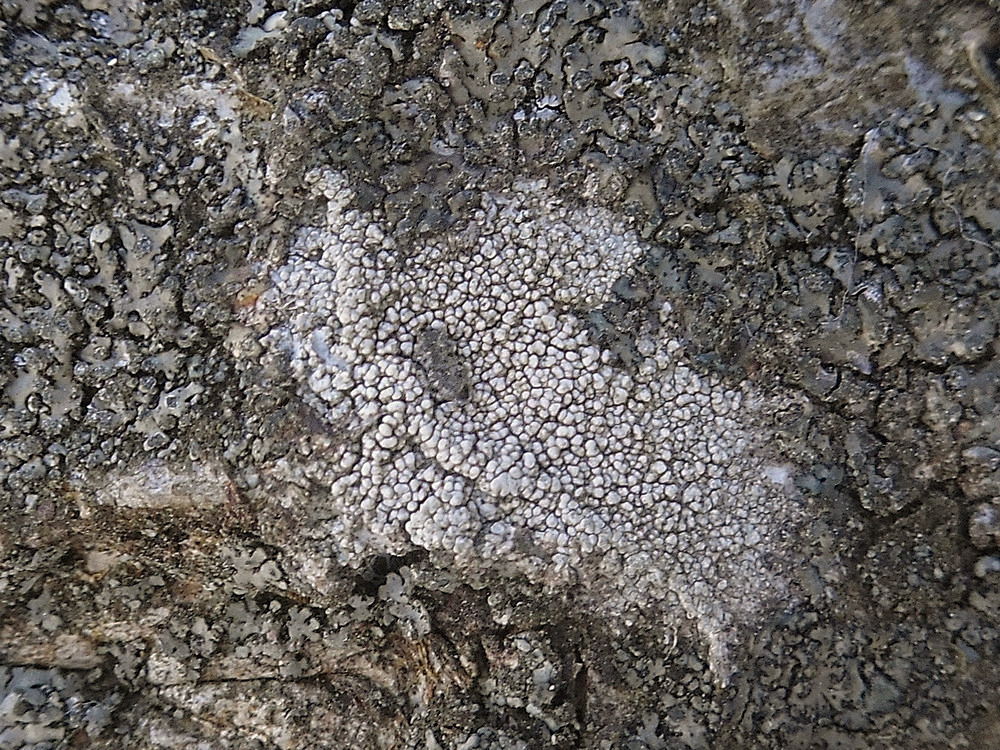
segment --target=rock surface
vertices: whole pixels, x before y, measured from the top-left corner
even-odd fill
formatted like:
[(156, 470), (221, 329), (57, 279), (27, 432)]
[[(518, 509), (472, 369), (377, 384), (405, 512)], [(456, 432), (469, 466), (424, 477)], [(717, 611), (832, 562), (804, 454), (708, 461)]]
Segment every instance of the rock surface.
[(0, 2), (0, 747), (719, 748), (994, 747), (1000, 722), (992, 697), (1000, 688), (1000, 346), (1000, 13), (988, 2), (886, 4), (427, 0), (163, 2)]

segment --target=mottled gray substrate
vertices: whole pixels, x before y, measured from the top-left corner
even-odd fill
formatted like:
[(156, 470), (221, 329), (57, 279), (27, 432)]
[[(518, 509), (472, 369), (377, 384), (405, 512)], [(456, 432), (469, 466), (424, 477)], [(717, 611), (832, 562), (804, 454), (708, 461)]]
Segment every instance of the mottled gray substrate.
[(1000, 725), (991, 697), (1000, 689), (1000, 422), (997, 6), (978, 3), (862, 5), (773, 3), (425, 2), (39, 3), (0, 5), (0, 747), (911, 748), (991, 747)]

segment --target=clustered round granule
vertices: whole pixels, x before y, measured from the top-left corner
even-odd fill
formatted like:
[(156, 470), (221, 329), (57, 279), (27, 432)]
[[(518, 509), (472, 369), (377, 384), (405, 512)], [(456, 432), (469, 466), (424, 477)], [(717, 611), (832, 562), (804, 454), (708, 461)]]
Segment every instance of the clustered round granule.
[(330, 533), (345, 562), (376, 552), (401, 553), (414, 547), (453, 554), (458, 563), (513, 566), (546, 580), (604, 581), (626, 601), (659, 600), (697, 619), (702, 630), (712, 633), (727, 627), (730, 616), (775, 591), (767, 560), (779, 551), (796, 506), (787, 489), (787, 470), (766, 461), (756, 449), (766, 438), (749, 426), (764, 402), (748, 388), (736, 390), (683, 364), (668, 304), (660, 312), (660, 326), (639, 336), (640, 366), (631, 374), (613, 366), (614, 357), (591, 342), (582, 316), (606, 303), (616, 280), (630, 272), (649, 250), (623, 222), (603, 208), (568, 208), (537, 182), (517, 182), (507, 193), (486, 195), (470, 222), (416, 244), (395, 241), (378, 211), (351, 211), (352, 190), (343, 174), (327, 173), (316, 179), (328, 202), (326, 226), (302, 231), (264, 301), (285, 322), (266, 336), (266, 345), (287, 351), (304, 397), (327, 421), (338, 446), (327, 467), (338, 518)]

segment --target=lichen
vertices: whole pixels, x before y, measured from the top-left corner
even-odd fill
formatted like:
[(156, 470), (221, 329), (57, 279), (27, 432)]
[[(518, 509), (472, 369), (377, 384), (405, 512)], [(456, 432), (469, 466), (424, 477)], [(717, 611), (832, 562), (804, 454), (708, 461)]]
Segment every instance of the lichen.
[(287, 353), (305, 401), (323, 416), (336, 438), (332, 453), (303, 471), (330, 486), (334, 512), (326, 533), (341, 562), (355, 565), (372, 553), (402, 554), (415, 547), (453, 556), (459, 566), (507, 565), (549, 582), (588, 581), (616, 602), (662, 602), (698, 621), (722, 673), (728, 627), (783, 588), (767, 561), (782, 550), (798, 515), (788, 469), (765, 452), (762, 410), (779, 406), (750, 384), (728, 385), (717, 376), (700, 374), (687, 363), (669, 302), (638, 330), (638, 367), (633, 373), (616, 366), (616, 356), (593, 342), (585, 319), (609, 300), (616, 282), (632, 273), (649, 249), (623, 221), (602, 208), (570, 206), (559, 200), (540, 182), (518, 181), (505, 193), (486, 194), (470, 222), (410, 247), (397, 239), (377, 209), (366, 213), (350, 208), (353, 192), (345, 175), (328, 172), (315, 178), (328, 203), (325, 225), (302, 231), (261, 303), (280, 319), (264, 340), (269, 349)]

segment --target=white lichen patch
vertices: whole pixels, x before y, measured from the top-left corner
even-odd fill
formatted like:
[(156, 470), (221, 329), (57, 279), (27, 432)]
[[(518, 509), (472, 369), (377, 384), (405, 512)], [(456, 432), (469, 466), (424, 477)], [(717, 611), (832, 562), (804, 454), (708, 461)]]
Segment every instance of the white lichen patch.
[(788, 489), (789, 470), (761, 451), (768, 438), (756, 425), (768, 404), (748, 386), (737, 389), (684, 365), (667, 304), (656, 327), (639, 335), (640, 366), (632, 374), (612, 366), (614, 357), (591, 342), (582, 316), (606, 303), (616, 279), (631, 271), (648, 250), (624, 222), (602, 208), (568, 208), (537, 182), (516, 183), (509, 192), (487, 196), (471, 221), (420, 244), (397, 242), (379, 212), (351, 210), (352, 189), (342, 175), (325, 173), (317, 182), (329, 202), (325, 225), (301, 232), (263, 301), (265, 311), (283, 321), (264, 338), (268, 347), (288, 353), (304, 399), (326, 418), (336, 447), (309, 471), (333, 488), (334, 516), (327, 533), (342, 562), (356, 564), (374, 552), (401, 553), (416, 547), (452, 555), (460, 566), (516, 568), (545, 583), (583, 582), (609, 602), (657, 603), (668, 611), (694, 618), (711, 643), (716, 666), (722, 665), (727, 629), (782, 589), (772, 564), (797, 513)]
[(151, 460), (126, 473), (111, 473), (101, 485), (95, 488), (94, 499), (98, 505), (114, 506), (120, 509), (182, 509), (196, 507), (203, 508), (217, 506), (224, 503), (227, 498), (228, 478), (221, 466), (209, 461), (203, 461), (181, 469), (161, 460)]

